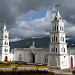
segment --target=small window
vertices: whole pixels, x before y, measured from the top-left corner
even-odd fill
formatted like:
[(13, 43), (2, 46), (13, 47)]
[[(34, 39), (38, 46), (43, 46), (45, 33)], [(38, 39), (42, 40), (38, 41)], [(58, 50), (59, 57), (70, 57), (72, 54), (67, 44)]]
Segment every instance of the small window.
[(5, 49), (5, 53), (7, 50), (8, 49)]
[(56, 51), (57, 53), (57, 49), (56, 47)]
[(5, 45), (8, 45), (8, 42), (5, 41)]
[(65, 48), (63, 46), (61, 49), (61, 52), (65, 52)]
[(5, 49), (5, 52), (8, 52), (8, 49)]
[(57, 36), (56, 38), (56, 43), (57, 41)]
[(65, 49), (64, 47), (64, 51), (65, 53)]
[(55, 40), (55, 34), (54, 36), (54, 42)]
[(48, 56), (46, 56), (45, 59), (45, 63), (48, 63)]
[(58, 25), (57, 27), (57, 32), (58, 30)]
[[(55, 31), (56, 31), (56, 25), (55, 25)], [(55, 23), (56, 24), (56, 23)]]
[(7, 44), (5, 41), (5, 46)]
[(55, 46), (54, 48), (54, 53), (55, 51)]
[(7, 38), (7, 35), (5, 35), (5, 38)]

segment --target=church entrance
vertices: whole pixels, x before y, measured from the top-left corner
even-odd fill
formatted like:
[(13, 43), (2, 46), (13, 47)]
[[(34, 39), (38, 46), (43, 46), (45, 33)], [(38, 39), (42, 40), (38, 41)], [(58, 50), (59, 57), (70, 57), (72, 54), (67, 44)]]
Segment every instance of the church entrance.
[(30, 63), (35, 63), (35, 56), (32, 52), (30, 55)]
[(71, 56), (71, 68), (73, 68), (73, 58)]
[(8, 59), (7, 55), (6, 57), (5, 55), (5, 61), (9, 60)]

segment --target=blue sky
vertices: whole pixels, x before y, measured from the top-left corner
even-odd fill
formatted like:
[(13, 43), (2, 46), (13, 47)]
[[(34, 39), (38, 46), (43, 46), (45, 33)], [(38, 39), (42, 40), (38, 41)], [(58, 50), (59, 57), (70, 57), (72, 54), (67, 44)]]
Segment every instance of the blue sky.
[(26, 14), (25, 15), (22, 19), (19, 20), (21, 21), (30, 21), (36, 19), (45, 17), (47, 10), (44, 8), (42, 8), (38, 11), (32, 11)]
[[(27, 21), (28, 22), (27, 25), (31, 26), (29, 27), (34, 27), (35, 25), (31, 23), (28, 23), (32, 21), (32, 20), (39, 19), (45, 17), (45, 16), (47, 12), (48, 11), (44, 8), (40, 8), (40, 10), (38, 11), (32, 11), (26, 14), (25, 15), (24, 17), (19, 20), (20, 21)], [(17, 28), (19, 28), (19, 24), (17, 24)]]

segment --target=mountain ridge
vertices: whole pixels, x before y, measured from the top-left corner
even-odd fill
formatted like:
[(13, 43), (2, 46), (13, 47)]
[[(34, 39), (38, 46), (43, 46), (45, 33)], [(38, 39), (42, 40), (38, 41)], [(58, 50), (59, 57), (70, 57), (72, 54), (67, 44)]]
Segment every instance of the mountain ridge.
[[(12, 48), (29, 48), (32, 44), (34, 40), (35, 43), (35, 47), (40, 48), (49, 48), (50, 38), (51, 37), (46, 37), (42, 38), (29, 38), (21, 40), (14, 42), (10, 42), (11, 49)], [(75, 39), (69, 39), (65, 41), (68, 43), (68, 47), (75, 47)]]

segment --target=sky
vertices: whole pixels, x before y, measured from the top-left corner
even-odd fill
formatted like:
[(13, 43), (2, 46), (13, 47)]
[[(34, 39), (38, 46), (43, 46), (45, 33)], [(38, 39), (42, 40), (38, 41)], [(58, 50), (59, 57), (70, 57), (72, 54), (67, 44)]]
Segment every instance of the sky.
[(51, 22), (54, 18), (56, 12), (56, 8), (55, 6), (56, 4), (60, 4), (59, 9), (60, 14), (62, 18), (63, 20), (64, 18), (65, 27), (66, 37), (71, 38), (75, 38), (75, 0), (0, 0), (0, 29), (1, 31), (4, 25), (4, 20), (6, 20), (6, 25), (9, 32), (9, 38), (14, 41), (23, 39), (28, 38), (35, 37), (33, 38), (42, 37), (46, 37), (50, 36), (50, 32), (52, 31)]

